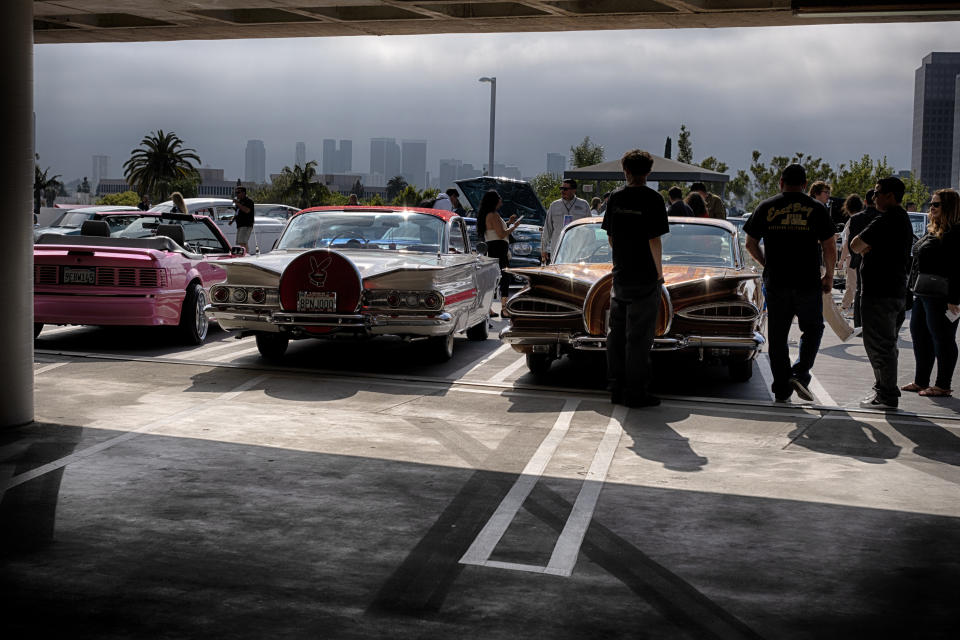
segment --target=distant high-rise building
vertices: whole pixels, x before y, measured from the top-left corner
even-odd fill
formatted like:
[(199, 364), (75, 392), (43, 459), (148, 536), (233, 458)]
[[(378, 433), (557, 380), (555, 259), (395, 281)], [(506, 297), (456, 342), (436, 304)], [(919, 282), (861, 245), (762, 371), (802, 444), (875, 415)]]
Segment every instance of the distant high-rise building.
[(911, 166), (914, 176), (919, 179), (932, 191), (942, 188), (957, 187), (960, 182), (960, 78), (960, 53), (933, 52), (924, 57), (921, 66), (915, 71), (915, 85), (912, 152)]
[(459, 171), (463, 165), (462, 161), (455, 159), (442, 159), (439, 161), (438, 186), (439, 189), (444, 190), (454, 186), (454, 181), (460, 178)]
[(401, 150), (395, 139), (391, 138), (372, 138), (370, 146), (370, 174), (378, 174), (382, 176), (387, 180), (401, 174)]
[(108, 177), (109, 177), (109, 156), (103, 155), (92, 155), (92, 168), (90, 184), (92, 190), (95, 194), (99, 181)]
[(322, 159), (323, 173), (327, 174), (348, 173), (352, 171), (352, 140), (340, 140), (338, 149), (337, 140), (329, 139), (324, 139), (323, 144)]
[(306, 165), (306, 144), (303, 142), (296, 142), (295, 160), (295, 164), (302, 167)]
[(266, 181), (266, 173), (265, 150), (264, 143), (260, 140), (253, 139), (247, 142), (245, 153), (245, 181), (249, 183), (264, 184)]
[(408, 184), (416, 186), (421, 189), (427, 188), (426, 155), (427, 142), (424, 140), (404, 140), (402, 143), (402, 154), (401, 173)]
[(546, 160), (546, 172), (555, 176), (561, 179), (566, 166), (566, 156), (556, 153), (547, 153)]

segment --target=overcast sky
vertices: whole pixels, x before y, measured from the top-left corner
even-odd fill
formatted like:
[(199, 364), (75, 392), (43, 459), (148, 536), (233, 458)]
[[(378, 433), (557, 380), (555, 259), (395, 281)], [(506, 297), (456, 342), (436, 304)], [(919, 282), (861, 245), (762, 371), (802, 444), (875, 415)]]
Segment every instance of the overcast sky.
[(662, 155), (666, 136), (676, 139), (681, 123), (691, 130), (696, 162), (712, 154), (736, 169), (748, 167), (753, 148), (768, 157), (802, 152), (820, 156), (835, 166), (866, 154), (884, 156), (896, 169), (909, 169), (915, 69), (930, 51), (960, 51), (960, 22), (878, 25), (477, 35), (400, 36), (35, 46), (35, 109), (40, 164), (68, 180), (91, 175), (92, 154), (110, 156), (110, 177), (122, 177), (122, 164), (145, 135), (157, 129), (175, 132), (200, 155), (202, 165), (225, 170), (227, 180), (243, 177), (246, 140), (264, 140), (269, 174), (294, 163), (295, 142), (306, 142), (308, 159), (319, 159), (323, 138), (353, 139), (353, 171), (369, 172), (369, 138), (427, 139), (427, 170), (436, 177), (440, 158), (456, 158), (480, 167), (488, 155), (489, 85), (477, 82), (480, 76), (497, 76), (496, 161), (519, 166), (526, 177), (544, 172), (547, 152), (565, 154), (586, 135), (603, 146), (609, 160), (636, 146)]

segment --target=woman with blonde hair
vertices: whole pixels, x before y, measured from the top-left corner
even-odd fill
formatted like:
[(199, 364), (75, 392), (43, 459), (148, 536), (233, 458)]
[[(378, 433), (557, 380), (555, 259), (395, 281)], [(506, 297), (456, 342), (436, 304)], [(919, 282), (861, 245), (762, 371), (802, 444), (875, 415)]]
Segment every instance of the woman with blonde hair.
[(188, 213), (188, 209), (183, 196), (180, 192), (175, 192), (171, 194), (171, 199), (174, 206), (174, 212), (180, 211), (179, 212), (184, 214)]
[[(930, 206), (927, 232), (914, 246), (909, 286), (915, 294), (910, 323), (916, 369), (913, 382), (901, 388), (906, 391), (917, 392), (924, 397), (943, 397), (952, 395), (951, 382), (958, 357), (956, 334), (960, 312), (960, 194), (951, 189), (940, 189), (934, 193)], [(936, 384), (929, 384), (935, 360), (937, 364)]]

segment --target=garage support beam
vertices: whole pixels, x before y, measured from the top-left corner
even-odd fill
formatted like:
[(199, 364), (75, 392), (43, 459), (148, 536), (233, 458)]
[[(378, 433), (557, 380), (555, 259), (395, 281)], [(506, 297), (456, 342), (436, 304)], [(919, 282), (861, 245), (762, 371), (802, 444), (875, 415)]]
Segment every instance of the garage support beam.
[(33, 246), (32, 242), (33, 202), (32, 191), (34, 167), (33, 146), (33, 0), (4, 0), (0, 5), (0, 61), (0, 84), (3, 88), (6, 118), (3, 134), (0, 138), (0, 196), (4, 200), (0, 216), (3, 222), (3, 248), (0, 252), (0, 269), (6, 294), (0, 312), (0, 416), (0, 428), (30, 423), (34, 417), (33, 390), (33, 281), (32, 274)]

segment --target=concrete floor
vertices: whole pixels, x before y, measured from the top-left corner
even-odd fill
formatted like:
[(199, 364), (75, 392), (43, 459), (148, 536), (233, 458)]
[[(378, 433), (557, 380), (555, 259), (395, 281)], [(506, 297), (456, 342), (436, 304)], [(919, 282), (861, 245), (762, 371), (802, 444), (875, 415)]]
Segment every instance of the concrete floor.
[[(1, 627), (6, 638), (62, 633), (81, 638), (770, 638), (954, 638), (960, 617), (955, 599), (960, 591), (960, 422), (953, 410), (936, 417), (774, 406), (760, 398), (746, 404), (668, 400), (661, 408), (615, 413), (602, 394), (510, 389), (510, 385), (417, 381), (397, 375), (367, 378), (283, 370), (39, 355), (36, 370), (37, 424), (0, 433), (0, 529), (3, 545), (0, 591), (6, 610)], [(524, 481), (528, 485), (483, 564), (460, 562)], [(547, 573), (559, 549), (573, 554), (571, 575)], [(844, 377), (823, 364), (817, 375)], [(537, 460), (543, 475), (529, 472)]]

